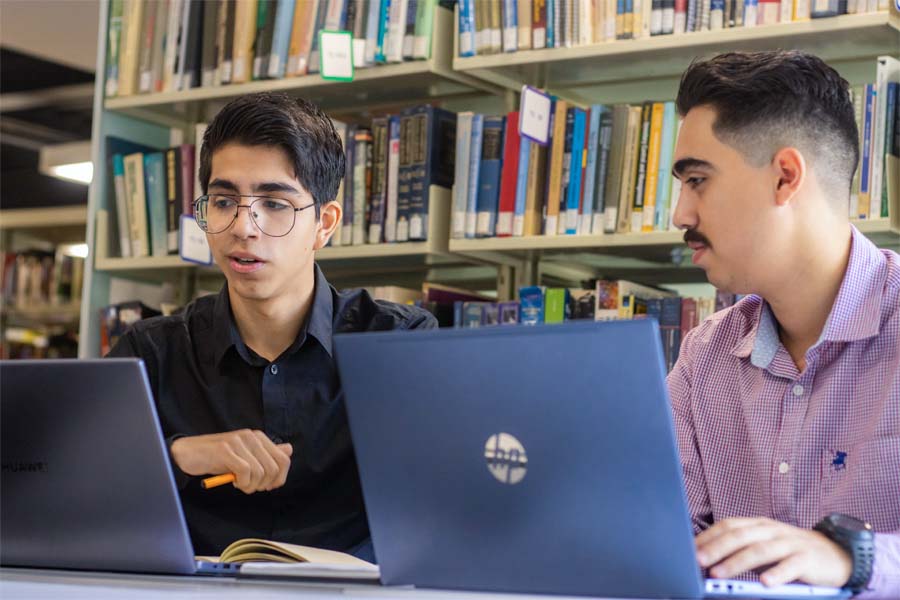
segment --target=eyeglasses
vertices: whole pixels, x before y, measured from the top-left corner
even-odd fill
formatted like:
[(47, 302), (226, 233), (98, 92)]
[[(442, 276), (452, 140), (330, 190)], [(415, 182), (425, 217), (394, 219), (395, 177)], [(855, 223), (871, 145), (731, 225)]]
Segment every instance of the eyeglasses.
[[(299, 208), (294, 207), (289, 201), (283, 199), (251, 195), (213, 194), (201, 196), (196, 199), (194, 205), (196, 222), (205, 233), (216, 234), (225, 231), (234, 223), (241, 208), (247, 208), (251, 218), (261, 232), (271, 237), (282, 237), (290, 233), (295, 223), (296, 213), (315, 206), (315, 203)], [(255, 198), (247, 205), (240, 205), (240, 198)]]

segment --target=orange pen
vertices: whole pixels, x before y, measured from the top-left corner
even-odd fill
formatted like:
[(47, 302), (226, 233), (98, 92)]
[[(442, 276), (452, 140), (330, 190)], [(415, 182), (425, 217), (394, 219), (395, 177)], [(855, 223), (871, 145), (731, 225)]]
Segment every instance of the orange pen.
[(206, 478), (202, 480), (201, 484), (204, 489), (208, 489), (235, 482), (236, 476), (232, 473), (228, 473)]

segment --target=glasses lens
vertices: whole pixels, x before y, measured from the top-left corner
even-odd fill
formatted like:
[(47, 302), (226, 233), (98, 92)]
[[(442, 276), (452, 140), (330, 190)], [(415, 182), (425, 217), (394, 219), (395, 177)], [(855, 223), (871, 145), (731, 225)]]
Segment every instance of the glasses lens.
[[(203, 216), (206, 224), (205, 231), (212, 234), (219, 233), (229, 228), (234, 220), (239, 202), (238, 198), (225, 195), (210, 195), (205, 197), (206, 201), (206, 205), (203, 211)], [(200, 220), (198, 217), (198, 224)]]
[(253, 201), (250, 209), (253, 220), (262, 232), (270, 236), (279, 237), (286, 235), (290, 232), (294, 224), (295, 212), (293, 204), (286, 200), (273, 198), (259, 198)]

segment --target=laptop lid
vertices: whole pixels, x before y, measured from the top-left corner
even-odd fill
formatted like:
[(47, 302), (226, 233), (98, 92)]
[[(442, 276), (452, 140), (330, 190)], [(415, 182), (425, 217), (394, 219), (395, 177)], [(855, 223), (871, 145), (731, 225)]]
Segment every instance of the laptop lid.
[[(697, 563), (670, 414), (658, 328), (653, 320), (586, 322), (550, 326), (337, 335), (335, 346), (375, 549), (384, 583), (497, 591), (638, 597), (702, 597), (703, 587)], [(402, 365), (405, 377), (397, 377), (397, 365)]]
[(2, 448), (2, 473), (0, 477), (0, 565), (14, 566), (188, 574), (196, 572), (193, 552), (143, 364), (137, 359), (0, 361), (0, 444)]

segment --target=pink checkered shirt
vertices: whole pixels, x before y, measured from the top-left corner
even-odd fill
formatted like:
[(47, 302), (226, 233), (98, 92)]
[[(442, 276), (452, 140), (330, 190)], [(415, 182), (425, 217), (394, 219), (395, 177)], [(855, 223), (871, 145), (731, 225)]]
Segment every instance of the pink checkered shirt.
[(779, 339), (776, 322), (767, 303), (759, 296), (748, 296), (732, 307), (714, 314), (684, 337), (679, 359), (668, 379), (678, 443), (682, 458), (687, 495), (695, 532), (729, 517), (763, 516), (808, 529), (829, 513), (841, 512), (870, 522), (876, 531), (876, 563), (866, 598), (900, 598), (900, 255), (879, 249), (853, 226), (851, 254), (845, 276), (819, 341), (806, 354), (807, 367), (801, 374)]

